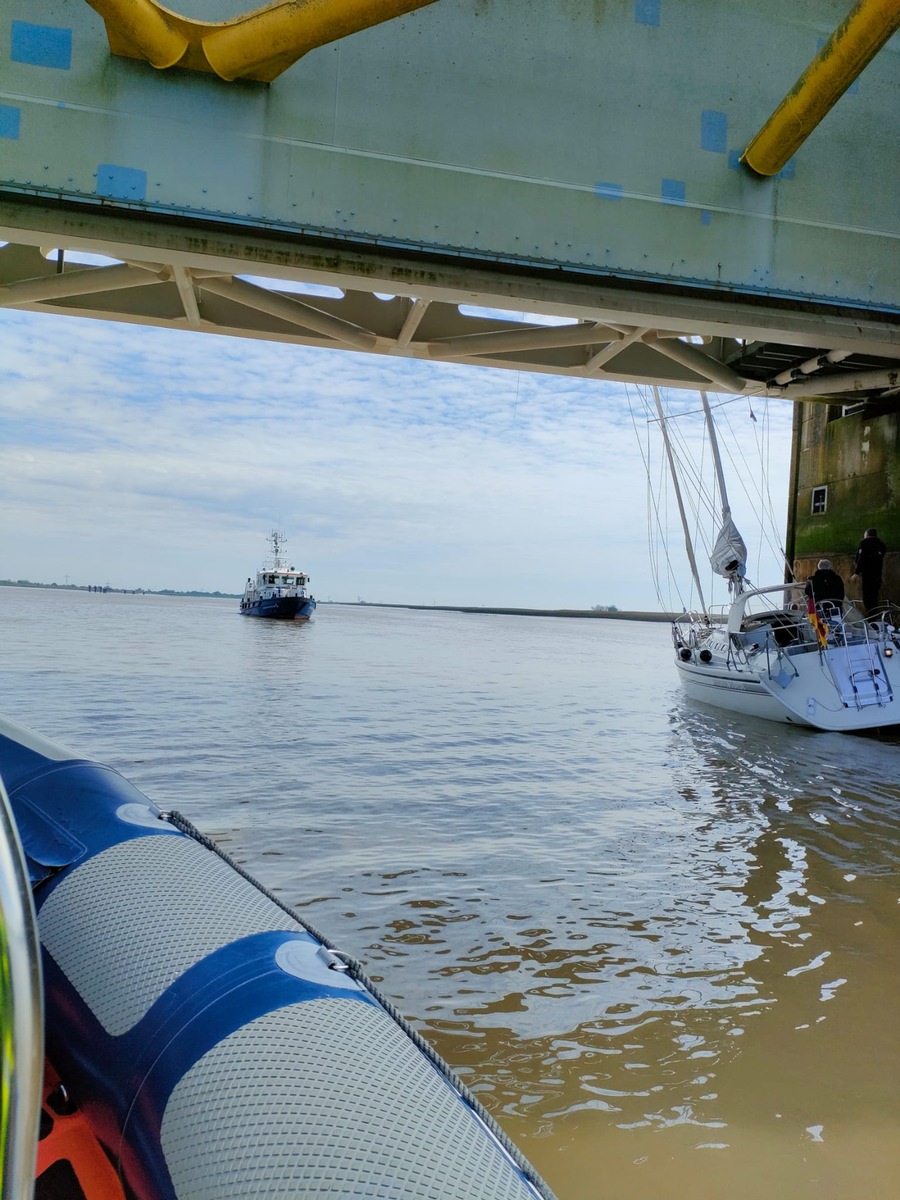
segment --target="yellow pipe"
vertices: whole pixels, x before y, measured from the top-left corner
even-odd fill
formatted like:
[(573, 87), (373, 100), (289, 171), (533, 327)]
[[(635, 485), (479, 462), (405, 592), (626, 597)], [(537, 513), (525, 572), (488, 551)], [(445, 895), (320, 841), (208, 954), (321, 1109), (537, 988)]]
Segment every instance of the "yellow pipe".
[(833, 34), (741, 156), (741, 160), (759, 175), (770, 176), (778, 173), (869, 62), (900, 26), (900, 0), (859, 0), (858, 4)]
[(87, 0), (88, 4), (103, 17), (111, 52), (117, 55), (144, 59), (159, 70), (170, 67), (179, 62), (188, 48), (189, 39), (167, 19), (169, 15), (152, 0)]
[(353, 33), (423, 7), (436, 0), (280, 0), (231, 20), (215, 23), (195, 21), (168, 10), (155, 0), (86, 0), (104, 18), (111, 53), (146, 60), (159, 69), (174, 66), (213, 73), (228, 81), (241, 78), (270, 82), (310, 50)]
[(270, 81), (310, 50), (430, 4), (435, 0), (285, 0), (245, 16), (238, 25), (229, 23), (204, 37), (203, 48), (208, 62), (221, 78), (229, 80), (241, 77)]

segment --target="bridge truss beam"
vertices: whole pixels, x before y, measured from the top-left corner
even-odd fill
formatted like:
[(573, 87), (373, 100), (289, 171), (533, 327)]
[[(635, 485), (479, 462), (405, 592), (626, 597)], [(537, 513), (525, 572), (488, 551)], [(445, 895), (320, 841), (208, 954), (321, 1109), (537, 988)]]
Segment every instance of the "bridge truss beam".
[(449, 257), (422, 258), (322, 240), (264, 236), (246, 229), (134, 218), (85, 207), (66, 209), (0, 196), (0, 306), (313, 346), (602, 380), (795, 399), (821, 394), (828, 402), (893, 401), (900, 393), (900, 332), (894, 319), (867, 312), (833, 310), (705, 295), (701, 289), (655, 289), (542, 268), (531, 270)]

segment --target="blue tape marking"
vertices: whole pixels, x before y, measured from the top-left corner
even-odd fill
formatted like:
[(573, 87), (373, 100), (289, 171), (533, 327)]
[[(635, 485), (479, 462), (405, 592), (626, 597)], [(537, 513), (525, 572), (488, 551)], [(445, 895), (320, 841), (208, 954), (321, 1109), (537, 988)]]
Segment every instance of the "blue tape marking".
[(634, 9), (634, 19), (636, 23), (652, 26), (660, 26), (660, 16), (661, 0), (635, 0)]
[(146, 199), (147, 176), (145, 171), (111, 164), (99, 164), (97, 171), (97, 194), (115, 199), (134, 201), (142, 201)]
[(701, 213), (701, 224), (708, 226), (712, 221), (712, 214), (707, 210), (703, 210)]
[(701, 115), (701, 149), (718, 153), (727, 153), (727, 114), (714, 110), (704, 110)]
[(616, 200), (622, 200), (622, 185), (616, 183), (598, 182), (594, 184), (595, 195), (601, 198)]
[(663, 203), (674, 205), (683, 205), (686, 201), (686, 185), (682, 180), (662, 179), (661, 192)]
[(0, 104), (0, 137), (16, 140), (20, 137), (20, 109), (11, 105)]
[(72, 38), (72, 29), (33, 24), (13, 20), (11, 27), (11, 51), (10, 56), (13, 61), (58, 69), (69, 70), (71, 66)]
[(740, 169), (741, 166), (740, 161), (741, 151), (737, 150), (731, 150), (728, 154), (728, 165), (729, 169), (736, 170)]

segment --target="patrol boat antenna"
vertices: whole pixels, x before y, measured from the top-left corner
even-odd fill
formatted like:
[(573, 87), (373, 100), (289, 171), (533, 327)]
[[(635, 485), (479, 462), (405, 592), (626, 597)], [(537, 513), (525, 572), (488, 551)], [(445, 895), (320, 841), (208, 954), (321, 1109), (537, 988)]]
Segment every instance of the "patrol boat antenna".
[(284, 533), (273, 529), (269, 536), (268, 540), (272, 547), (271, 558), (272, 560), (271, 565), (273, 569), (284, 569), (287, 563), (283, 561), (284, 549), (287, 540)]

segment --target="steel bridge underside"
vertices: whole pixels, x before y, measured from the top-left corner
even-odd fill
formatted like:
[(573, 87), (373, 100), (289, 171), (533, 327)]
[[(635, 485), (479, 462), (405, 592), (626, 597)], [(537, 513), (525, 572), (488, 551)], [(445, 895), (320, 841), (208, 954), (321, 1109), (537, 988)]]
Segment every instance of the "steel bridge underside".
[[(521, 5), (520, 0), (371, 0), (321, 0), (308, 11), (362, 12), (365, 24), (297, 42), (299, 58), (253, 68), (257, 20), (292, 21), (304, 6), (276, 4), (218, 25), (184, 19), (149, 0), (10, 0), (8, 49), (0, 47), (0, 307), (578, 378), (843, 404), (894, 405), (900, 395), (900, 165), (896, 137), (898, 42), (890, 0), (866, 0), (878, 49), (832, 86), (834, 106), (781, 170), (778, 155), (763, 177), (746, 166), (754, 135), (805, 65), (833, 70), (848, 0), (782, 5), (766, 0), (710, 7), (708, 1), (611, 0)], [(181, 0), (203, 18), (220, 14), (211, 0)], [(227, 71), (221, 38), (239, 39)], [(168, 42), (188, 48), (172, 70)], [(131, 20), (139, 10), (153, 19), (142, 33)], [(137, 46), (148, 29), (163, 45)]]
[[(569, 271), (487, 263), (434, 255), (397, 253), (325, 240), (267, 237), (257, 231), (183, 224), (30, 203), (0, 198), (0, 237), (8, 243), (0, 252), (0, 305), (27, 310), (289, 343), (592, 379), (795, 399), (818, 397), (837, 403), (883, 400), (900, 393), (900, 339), (895, 321), (887, 317), (732, 299), (682, 287), (642, 287), (621, 279), (599, 279)], [(85, 263), (85, 256), (104, 256), (109, 264)]]

